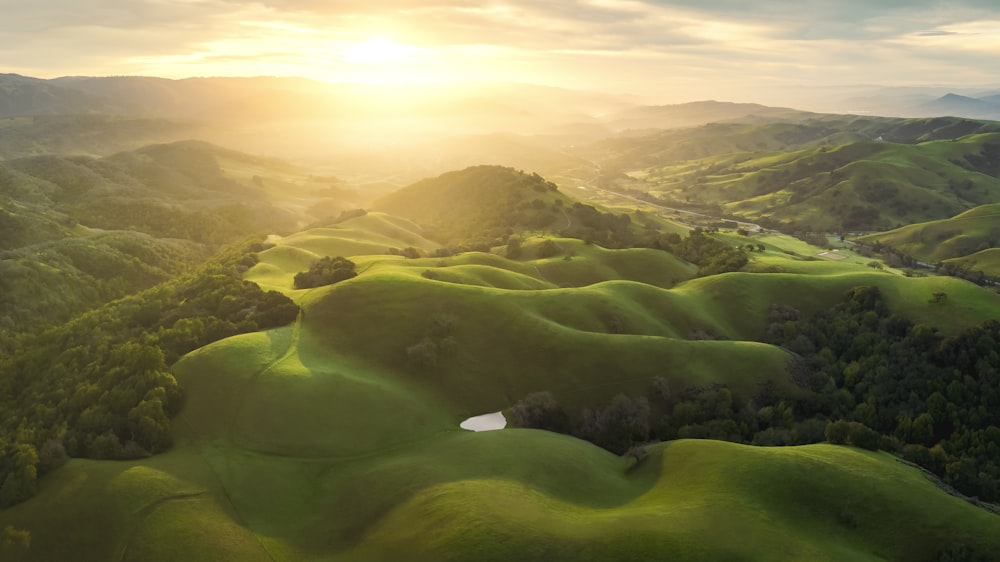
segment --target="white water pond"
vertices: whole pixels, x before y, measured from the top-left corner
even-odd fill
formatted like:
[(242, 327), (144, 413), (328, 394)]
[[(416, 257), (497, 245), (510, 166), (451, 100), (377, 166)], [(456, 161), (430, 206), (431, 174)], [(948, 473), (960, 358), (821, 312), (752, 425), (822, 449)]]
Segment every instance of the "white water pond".
[(461, 423), (460, 427), (464, 429), (476, 432), (498, 430), (505, 428), (507, 421), (501, 412), (497, 412), (471, 417)]

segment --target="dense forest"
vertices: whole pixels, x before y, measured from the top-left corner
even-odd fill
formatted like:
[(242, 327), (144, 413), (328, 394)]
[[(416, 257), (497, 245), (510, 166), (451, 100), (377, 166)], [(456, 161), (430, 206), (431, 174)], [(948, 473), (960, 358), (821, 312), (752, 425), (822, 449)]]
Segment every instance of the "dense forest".
[(295, 319), (299, 308), (285, 296), (274, 291), (264, 292), (256, 284), (240, 280), (242, 273), (256, 262), (256, 252), (264, 248), (258, 243), (243, 243), (226, 251), (193, 272), (140, 293), (113, 302), (37, 334), (23, 334), (5, 339), (0, 368), (0, 506), (14, 504), (34, 494), (37, 477), (58, 466), (69, 457), (104, 459), (138, 458), (166, 450), (170, 445), (170, 418), (180, 410), (184, 394), (167, 367), (185, 353), (227, 336), (289, 324)]

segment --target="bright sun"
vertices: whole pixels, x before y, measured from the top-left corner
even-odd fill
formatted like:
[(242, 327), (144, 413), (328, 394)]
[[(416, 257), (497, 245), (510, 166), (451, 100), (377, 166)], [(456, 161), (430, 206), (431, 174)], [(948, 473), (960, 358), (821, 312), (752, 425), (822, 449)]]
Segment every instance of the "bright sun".
[(415, 56), (417, 49), (382, 38), (373, 38), (353, 45), (347, 48), (346, 52), (347, 58), (353, 62), (365, 64), (373, 64), (402, 62), (411, 59)]

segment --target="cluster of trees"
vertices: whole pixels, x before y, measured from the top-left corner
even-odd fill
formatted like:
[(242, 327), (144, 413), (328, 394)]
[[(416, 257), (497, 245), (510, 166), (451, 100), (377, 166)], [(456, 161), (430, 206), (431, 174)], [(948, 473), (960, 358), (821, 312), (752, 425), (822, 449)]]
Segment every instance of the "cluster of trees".
[(298, 289), (313, 288), (336, 283), (356, 276), (356, 264), (352, 261), (341, 256), (334, 257), (326, 256), (311, 265), (309, 270), (297, 273), (294, 277), (294, 287)]
[(703, 438), (767, 446), (807, 444), (823, 441), (829, 420), (822, 418), (807, 419), (796, 415), (797, 397), (781, 393), (773, 384), (763, 385), (753, 396), (744, 396), (725, 385), (699, 386), (686, 388), (679, 392), (672, 392), (667, 378), (656, 377), (644, 396), (615, 395), (605, 406), (571, 413), (565, 411), (550, 392), (533, 393), (518, 401), (508, 411), (508, 419), (513, 426), (543, 429), (575, 435), (617, 454), (624, 454), (646, 443), (684, 438)]
[(650, 233), (637, 242), (638, 246), (662, 249), (680, 257), (685, 260), (699, 266), (698, 275), (704, 276), (733, 271), (740, 271), (749, 261), (746, 248), (742, 246), (735, 247), (720, 241), (708, 235), (701, 228), (694, 228), (686, 238), (674, 233), (663, 235), (656, 233)]
[(441, 313), (430, 318), (424, 337), (418, 342), (406, 348), (406, 354), (410, 366), (419, 369), (431, 369), (437, 365), (440, 356), (449, 354), (455, 350), (457, 343), (454, 332), (455, 317), (447, 313)]
[(581, 203), (575, 203), (564, 210), (569, 220), (569, 226), (561, 231), (562, 236), (576, 238), (610, 248), (624, 248), (632, 246), (634, 237), (631, 227), (631, 218), (625, 214), (603, 213), (592, 206)]
[(142, 457), (170, 447), (170, 418), (178, 412), (184, 395), (167, 367), (183, 354), (224, 337), (284, 325), (294, 320), (299, 307), (278, 292), (264, 292), (255, 284), (241, 280), (241, 273), (256, 261), (257, 244), (245, 244), (228, 251), (196, 271), (133, 296), (121, 299), (33, 335), (23, 335), (14, 342), (15, 352), (0, 359), (0, 505), (11, 505), (34, 494), (37, 478), (70, 457), (108, 459)]
[(787, 347), (801, 357), (798, 380), (814, 392), (812, 400), (800, 404), (802, 415), (821, 415), (863, 425), (879, 434), (878, 447), (900, 453), (907, 459), (925, 467), (962, 492), (989, 501), (1000, 501), (1000, 322), (992, 321), (947, 338), (929, 325), (915, 325), (903, 317), (890, 313), (877, 287), (859, 287), (849, 291), (845, 303), (803, 321), (786, 307), (767, 329), (772, 341)]

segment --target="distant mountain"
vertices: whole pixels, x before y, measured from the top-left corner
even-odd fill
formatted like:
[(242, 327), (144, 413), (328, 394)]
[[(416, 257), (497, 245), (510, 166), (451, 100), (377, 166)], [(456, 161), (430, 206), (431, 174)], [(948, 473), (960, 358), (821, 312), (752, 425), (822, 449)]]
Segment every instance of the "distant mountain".
[(625, 171), (726, 155), (741, 158), (760, 152), (785, 152), (825, 146), (836, 146), (851, 142), (881, 141), (910, 144), (935, 140), (953, 140), (967, 135), (1000, 132), (1000, 124), (952, 117), (909, 119), (828, 115), (817, 115), (789, 122), (759, 123), (730, 122), (712, 123), (692, 128), (622, 134), (604, 139), (595, 143), (573, 148), (572, 153), (599, 163), (603, 169), (613, 172), (618, 170)]
[(734, 103), (709, 100), (674, 105), (644, 106), (632, 108), (612, 115), (606, 118), (606, 122), (615, 129), (667, 129), (691, 127), (708, 123), (724, 121), (755, 121), (798, 120), (814, 114), (785, 108), (778, 108), (749, 103)]
[(124, 107), (111, 100), (98, 96), (91, 95), (74, 89), (63, 87), (54, 82), (12, 74), (0, 74), (0, 118), (7, 118), (21, 116), (100, 113), (107, 114), (121, 113)]
[(973, 118), (1000, 120), (1000, 103), (992, 101), (950, 93), (932, 101), (921, 104), (914, 109), (918, 112), (925, 115), (944, 115), (961, 116)]
[(42, 155), (72, 155), (105, 156), (155, 143), (160, 143), (195, 138), (206, 133), (206, 128), (195, 123), (156, 118), (126, 117), (100, 114), (72, 115), (39, 115), (24, 117), (8, 118), (0, 122), (0, 161)]
[(281, 118), (324, 117), (336, 112), (338, 100), (328, 85), (304, 79), (263, 77), (255, 78), (192, 78), (177, 80), (152, 77), (65, 77), (51, 80), (51, 84), (109, 101), (122, 108), (124, 113), (133, 115), (214, 121), (226, 121), (251, 118), (262, 120)]

